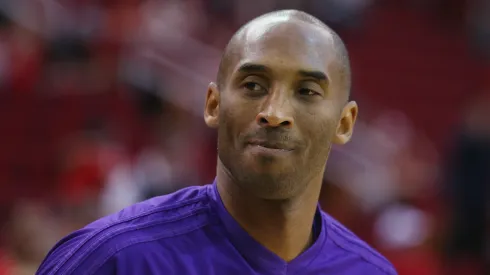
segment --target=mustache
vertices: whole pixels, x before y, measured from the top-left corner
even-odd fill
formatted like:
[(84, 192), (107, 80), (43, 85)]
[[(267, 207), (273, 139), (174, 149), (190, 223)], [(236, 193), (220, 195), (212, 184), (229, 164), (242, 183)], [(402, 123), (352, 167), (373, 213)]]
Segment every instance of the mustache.
[(249, 132), (243, 136), (243, 140), (245, 144), (252, 144), (261, 145), (272, 148), (289, 149), (293, 149), (298, 147), (302, 147), (302, 143), (300, 142), (299, 138), (294, 135), (288, 130), (277, 128), (262, 128)]

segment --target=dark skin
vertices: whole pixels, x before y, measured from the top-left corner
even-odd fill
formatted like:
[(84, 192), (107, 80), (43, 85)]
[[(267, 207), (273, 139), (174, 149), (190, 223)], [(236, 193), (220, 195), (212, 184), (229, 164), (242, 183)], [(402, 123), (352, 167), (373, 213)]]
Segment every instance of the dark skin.
[(219, 84), (211, 83), (208, 88), (204, 116), (207, 125), (218, 129), (218, 151), (217, 184), (219, 193), (227, 210), (250, 235), (265, 247), (286, 261), (294, 259), (312, 243), (312, 224), (319, 197), (325, 166), (332, 143), (344, 144), (350, 140), (358, 111), (357, 104), (348, 98), (344, 61), (338, 58), (338, 46), (330, 29), (316, 21), (304, 20), (306, 14), (295, 11), (268, 14), (254, 20), (235, 34), (227, 48), (230, 54), (225, 54), (223, 62), (226, 77)]

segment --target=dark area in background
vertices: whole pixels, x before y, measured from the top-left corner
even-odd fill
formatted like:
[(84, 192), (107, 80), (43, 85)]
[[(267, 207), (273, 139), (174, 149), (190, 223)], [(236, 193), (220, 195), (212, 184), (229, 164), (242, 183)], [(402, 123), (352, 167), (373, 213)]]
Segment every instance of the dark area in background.
[(448, 251), (451, 258), (456, 259), (463, 257), (477, 258), (481, 260), (484, 260), (486, 235), (485, 224), (485, 209), (486, 199), (488, 195), (486, 191), (487, 185), (490, 180), (489, 172), (490, 164), (490, 143), (486, 140), (463, 133), (458, 139), (453, 158), (453, 162), (449, 170), (448, 177), (448, 181), (451, 191), (450, 198), (452, 198), (451, 205), (454, 211), (451, 240)]

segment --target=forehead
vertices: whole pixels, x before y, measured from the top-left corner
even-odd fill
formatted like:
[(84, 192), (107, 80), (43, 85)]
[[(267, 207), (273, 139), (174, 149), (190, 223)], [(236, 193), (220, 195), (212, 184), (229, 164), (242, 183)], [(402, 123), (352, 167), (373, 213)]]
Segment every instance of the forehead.
[(258, 63), (274, 69), (307, 70), (318, 70), (323, 71), (328, 74), (330, 65), (335, 61), (336, 57), (332, 35), (325, 29), (319, 26), (297, 20), (292, 21), (285, 18), (280, 18), (269, 20), (265, 19), (255, 23), (244, 31), (242, 35), (240, 57), (236, 67), (244, 63)]

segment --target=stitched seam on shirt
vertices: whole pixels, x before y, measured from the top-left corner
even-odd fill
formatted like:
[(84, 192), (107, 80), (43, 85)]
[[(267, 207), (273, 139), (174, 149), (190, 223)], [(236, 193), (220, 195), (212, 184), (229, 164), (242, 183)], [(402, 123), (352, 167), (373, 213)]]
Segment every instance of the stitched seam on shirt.
[[(90, 272), (87, 274), (93, 274), (102, 266), (112, 257), (119, 253), (123, 250), (130, 247), (131, 246), (148, 242), (158, 241), (159, 240), (171, 237), (179, 236), (178, 235), (166, 234), (162, 235), (164, 236), (157, 236), (151, 237), (148, 239), (143, 239), (135, 241), (130, 242), (123, 246), (117, 249), (116, 249), (107, 256), (98, 264), (94, 266), (92, 266)], [(187, 230), (182, 230), (179, 235), (182, 235), (195, 231), (209, 225), (209, 221), (205, 221), (204, 223), (194, 227), (186, 229)]]
[(357, 242), (345, 234), (350, 235), (354, 234), (352, 233), (351, 233), (344, 228), (338, 224), (334, 223), (332, 223), (332, 227), (336, 227), (334, 229), (338, 234), (343, 236), (345, 238), (342, 238), (352, 244), (358, 248), (362, 248), (362, 249), (367, 251), (372, 255), (386, 262), (386, 260), (375, 253), (372, 248), (367, 247), (362, 245), (362, 244)]
[[(343, 239), (355, 246), (369, 252), (370, 254), (371, 255), (385, 263), (389, 265), (391, 265), (392, 264), (383, 257), (379, 255), (370, 248), (369, 248), (350, 239), (351, 238), (344, 237)], [(342, 235), (341, 233), (344, 232), (343, 228), (336, 224), (332, 224), (334, 227), (335, 225), (334, 232), (335, 230), (337, 234)], [(339, 232), (340, 229), (343, 232)], [(375, 263), (372, 264), (376, 265)], [(358, 254), (360, 253), (355, 253)]]
[[(356, 252), (354, 249), (350, 248), (344, 246), (340, 243), (334, 238), (334, 242), (340, 247), (345, 250), (349, 252), (357, 255), (365, 261), (381, 269), (389, 274), (391, 274), (390, 268), (374, 263), (374, 262), (361, 253)], [(391, 263), (383, 258), (375, 254), (368, 250), (366, 250), (370, 252), (370, 255), (374, 256), (379, 259), (383, 261), (387, 266), (391, 266)], [(358, 244), (353, 241), (346, 238), (342, 238), (351, 244), (355, 245), (358, 248), (367, 249), (363, 246)]]
[[(86, 244), (90, 241), (95, 240), (95, 244), (90, 245), (85, 251), (89, 251), (98, 241), (107, 236), (113, 233), (115, 231), (104, 232), (104, 231), (121, 224), (132, 220), (153, 214), (158, 212), (165, 211), (192, 204), (200, 201), (196, 198), (183, 204), (168, 206), (157, 209), (153, 209), (149, 211), (133, 217), (122, 220), (104, 227), (98, 230), (92, 234), (82, 242), (68, 255), (65, 258), (61, 263), (57, 265), (53, 272), (56, 272), (65, 264)], [(162, 223), (167, 223), (177, 221), (188, 217), (197, 213), (201, 210), (209, 208), (207, 206), (202, 206), (197, 209), (192, 209), (190, 212), (173, 217), (169, 219), (165, 219), (164, 221), (159, 221), (155, 224)], [(67, 270), (72, 269), (74, 264), (68, 266)], [(81, 259), (80, 263), (86, 258), (86, 254)], [(142, 227), (149, 224), (142, 225), (136, 225)]]
[[(207, 209), (203, 206), (202, 208), (195, 210), (183, 217), (169, 221), (170, 220), (160, 221), (155, 221), (144, 224), (128, 227), (124, 227), (114, 231), (105, 234), (100, 236), (87, 248), (85, 250), (87, 253), (81, 256), (80, 260), (76, 261), (66, 268), (67, 272), (70, 271), (76, 270), (79, 266), (90, 254), (92, 252), (96, 250), (105, 243), (118, 235), (133, 231), (147, 228), (171, 222), (173, 222), (193, 216), (202, 212)], [(174, 236), (179, 234), (178, 232), (173, 231), (169, 232), (165, 232), (170, 236)], [(108, 239), (104, 237), (109, 236)]]
[(129, 221), (146, 216), (159, 212), (162, 212), (175, 209), (176, 208), (187, 206), (195, 203), (200, 201), (204, 197), (208, 196), (205, 194), (194, 199), (180, 203), (176, 203), (171, 205), (159, 207), (155, 208), (157, 209), (152, 209), (139, 214), (139, 215), (129, 217), (125, 219), (118, 221), (115, 223), (107, 225), (93, 232), (90, 236), (80, 243), (77, 246), (70, 254), (66, 256), (64, 260), (59, 264), (57, 266), (53, 271), (56, 272), (84, 245), (98, 234), (110, 228)]
[(349, 249), (336, 242), (335, 242), (340, 248), (350, 253), (352, 253), (358, 256), (360, 259), (369, 264), (376, 267), (376, 268), (381, 270), (383, 272), (388, 275), (397, 274), (392, 272), (395, 269), (388, 269), (373, 263), (373, 262), (365, 258), (364, 256)]
[[(389, 275), (396, 274), (396, 270), (393, 274), (394, 268), (390, 268), (381, 266), (372, 262), (371, 260), (367, 259), (364, 255), (344, 246), (340, 243), (339, 243), (335, 237), (331, 239), (335, 242), (337, 246), (346, 251), (354, 254), (358, 256), (363, 260), (371, 265), (372, 265)], [(355, 244), (355, 243), (345, 238), (342, 238), (350, 243)], [(383, 259), (386, 262), (390, 265), (392, 264)], [(358, 247), (365, 248), (363, 247), (358, 245)], [(381, 258), (379, 256), (375, 255), (379, 258)], [(336, 228), (333, 230), (337, 230)]]

